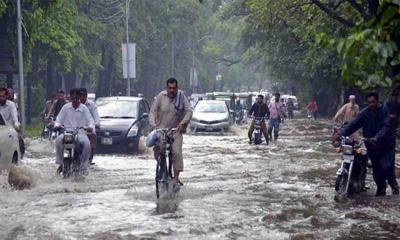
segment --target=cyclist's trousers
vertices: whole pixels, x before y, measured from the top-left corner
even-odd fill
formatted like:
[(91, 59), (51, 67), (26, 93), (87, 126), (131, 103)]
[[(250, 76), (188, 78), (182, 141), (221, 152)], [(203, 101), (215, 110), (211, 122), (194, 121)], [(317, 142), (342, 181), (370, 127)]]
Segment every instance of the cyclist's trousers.
[[(184, 167), (183, 160), (182, 148), (183, 138), (182, 134), (179, 133), (175, 133), (174, 136), (174, 142), (172, 145), (172, 149), (174, 169), (177, 171), (183, 171)], [(157, 160), (158, 157), (160, 148), (156, 146), (155, 148), (154, 146), (154, 155)]]

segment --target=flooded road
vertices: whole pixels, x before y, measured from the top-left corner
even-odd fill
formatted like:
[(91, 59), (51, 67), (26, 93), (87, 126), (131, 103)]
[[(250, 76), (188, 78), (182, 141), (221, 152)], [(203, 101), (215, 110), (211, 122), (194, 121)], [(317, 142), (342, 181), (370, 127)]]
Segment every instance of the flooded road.
[(99, 155), (95, 157), (95, 164), (85, 182), (74, 182), (56, 177), (53, 147), (47, 142), (32, 139), (23, 165), (34, 171), (37, 182), (33, 190), (13, 191), (8, 187), (5, 175), (0, 176), (0, 239), (229, 239), (400, 239), (400, 198), (391, 195), (391, 189), (387, 189), (388, 196), (377, 198), (373, 196), (375, 190), (371, 175), (368, 176), (369, 192), (349, 202), (337, 204), (333, 201), (333, 187), (336, 171), (340, 162), (330, 143), (330, 124), (323, 122), (309, 124), (302, 120), (285, 121), (280, 140), (268, 146), (264, 145), (256, 146), (248, 144), (246, 127), (236, 128), (231, 133), (223, 135), (185, 135), (184, 141), (185, 172), (181, 175), (185, 185), (174, 199), (156, 201), (154, 180), (155, 162), (149, 152), (137, 156), (117, 155)]

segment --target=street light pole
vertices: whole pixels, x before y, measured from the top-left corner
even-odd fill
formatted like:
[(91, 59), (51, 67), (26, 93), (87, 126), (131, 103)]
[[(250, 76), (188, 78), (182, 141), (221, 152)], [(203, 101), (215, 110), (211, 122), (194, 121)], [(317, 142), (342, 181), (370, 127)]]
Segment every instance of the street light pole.
[(20, 0), (17, 0), (17, 25), (18, 47), (18, 59), (19, 87), (19, 97), (18, 95), (19, 103), (19, 108), (21, 112), (21, 121), (22, 127), (21, 131), (23, 135), (25, 128), (25, 106), (24, 87), (24, 83), (23, 62), (23, 57), (22, 36), (22, 21), (21, 8), (21, 4)]
[(126, 42), (127, 56), (127, 60), (126, 64), (127, 68), (127, 96), (129, 96), (131, 95), (131, 91), (130, 74), (130, 63), (129, 46), (129, 0), (126, 0), (126, 22), (125, 20), (126, 26)]

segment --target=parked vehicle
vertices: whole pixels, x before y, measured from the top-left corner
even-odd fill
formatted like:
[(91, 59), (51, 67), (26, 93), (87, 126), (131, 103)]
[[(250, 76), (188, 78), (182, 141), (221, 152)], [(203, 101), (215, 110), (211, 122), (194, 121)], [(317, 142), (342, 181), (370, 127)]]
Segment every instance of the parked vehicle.
[(0, 113), (0, 171), (3, 170), (11, 168), (11, 164), (18, 164), (21, 156), (19, 146), (18, 134), (12, 126), (7, 126), (3, 118)]
[(347, 197), (352, 197), (353, 194), (360, 193), (363, 189), (365, 184), (366, 170), (368, 158), (367, 155), (367, 151), (364, 143), (366, 139), (363, 139), (359, 141), (355, 141), (349, 137), (342, 137), (340, 142), (340, 146), (337, 148), (337, 152), (342, 152), (341, 157), (342, 161), (341, 165), (336, 174), (337, 176), (335, 186), (335, 192), (334, 201), (340, 201)]
[(235, 93), (236, 100), (238, 97), (244, 109), (246, 109), (248, 111), (250, 110), (253, 104), (252, 100), (254, 95), (253, 93), (249, 92), (243, 92), (239, 93)]
[(287, 104), (290, 98), (292, 100), (294, 107), (295, 110), (299, 110), (299, 105), (297, 97), (292, 95), (283, 95), (282, 94), (281, 99), (283, 99), (285, 105), (287, 106)]
[(191, 95), (189, 99), (190, 99), (190, 103), (193, 110), (196, 105), (200, 100), (204, 100), (208, 98), (207, 97), (206, 94), (197, 94), (195, 93)]
[(234, 109), (235, 101), (235, 94), (230, 92), (214, 92), (210, 93), (206, 93), (207, 99), (210, 100), (218, 100), (225, 101), (227, 106), (229, 110)]
[(149, 114), (149, 103), (142, 97), (122, 97), (118, 96), (116, 97), (109, 97), (99, 98), (96, 100), (100, 121), (100, 129), (96, 130), (97, 136), (97, 145), (98, 152), (112, 152), (124, 150), (130, 152), (138, 152), (139, 139), (148, 132), (149, 126), (148, 118)]
[(193, 112), (193, 116), (190, 124), (190, 128), (193, 132), (200, 131), (227, 131), (232, 122), (232, 121), (228, 106), (227, 106), (225, 101), (219, 100), (203, 100), (198, 103), (195, 108)]

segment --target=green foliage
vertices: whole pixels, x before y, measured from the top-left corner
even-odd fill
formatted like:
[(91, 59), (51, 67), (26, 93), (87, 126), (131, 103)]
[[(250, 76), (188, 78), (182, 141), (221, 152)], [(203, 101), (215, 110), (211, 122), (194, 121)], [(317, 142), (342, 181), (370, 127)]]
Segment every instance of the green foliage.
[(400, 4), (393, 1), (380, 1), (380, 12), (379, 17), (368, 21), (360, 21), (355, 28), (351, 31), (347, 37), (339, 39), (335, 42), (338, 51), (344, 63), (342, 74), (343, 78), (364, 88), (368, 88), (382, 86), (386, 88), (390, 88), (394, 81), (400, 80), (400, 75), (393, 72), (394, 68), (399, 67), (400, 63), (399, 41), (400, 31)]

